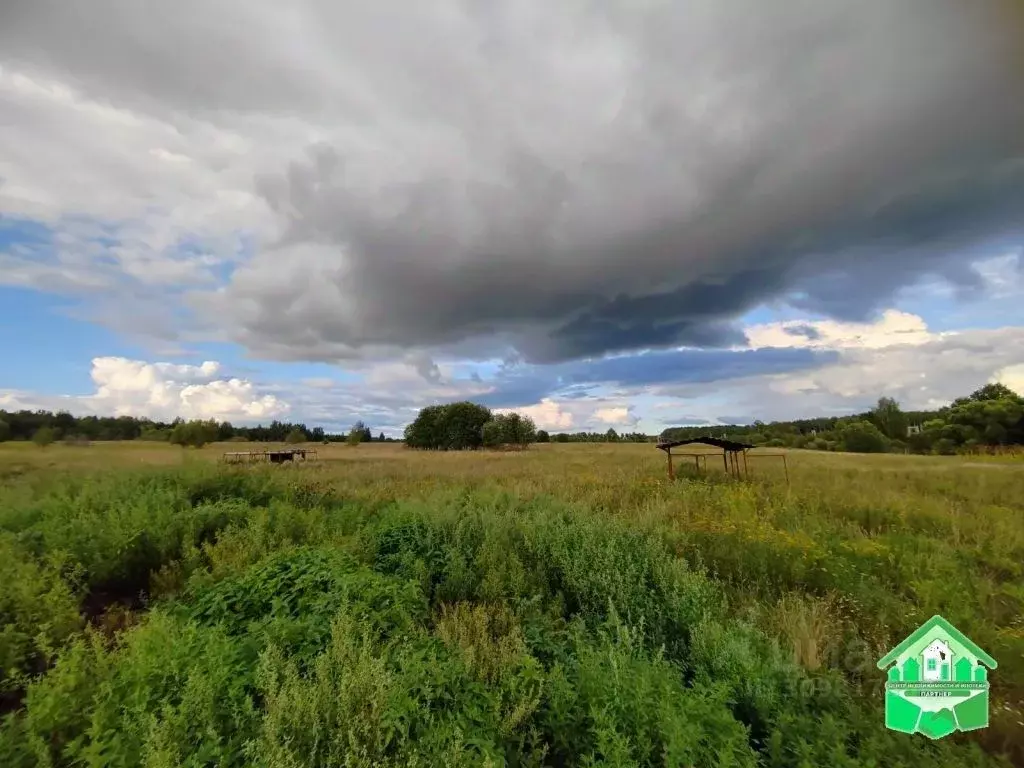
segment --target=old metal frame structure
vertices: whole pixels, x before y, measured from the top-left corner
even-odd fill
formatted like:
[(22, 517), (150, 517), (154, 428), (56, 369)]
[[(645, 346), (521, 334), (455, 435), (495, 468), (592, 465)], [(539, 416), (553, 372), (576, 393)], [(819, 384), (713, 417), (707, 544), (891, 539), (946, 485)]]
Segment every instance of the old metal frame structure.
[[(667, 441), (659, 441), (656, 447), (666, 453), (669, 480), (675, 480), (672, 448), (692, 445), (705, 445), (722, 449), (723, 467), (725, 472), (736, 479), (749, 478), (748, 458), (781, 458), (783, 464), (787, 486), (789, 482), (788, 466), (785, 454), (748, 454), (755, 446), (715, 437), (705, 436), (685, 440)], [(698, 472), (706, 472), (708, 452), (697, 453), (691, 452), (675, 454), (677, 456), (693, 457), (695, 466)]]

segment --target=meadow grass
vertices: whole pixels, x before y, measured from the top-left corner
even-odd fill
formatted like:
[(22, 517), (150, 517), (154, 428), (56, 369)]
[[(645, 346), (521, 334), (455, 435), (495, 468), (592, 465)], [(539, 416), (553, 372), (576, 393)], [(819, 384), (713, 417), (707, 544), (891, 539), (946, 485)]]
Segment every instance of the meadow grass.
[[(948, 457), (870, 456), (790, 451), (788, 485), (775, 461), (751, 462), (752, 479), (740, 484), (717, 473), (668, 481), (662, 453), (645, 444), (538, 445), (525, 452), (423, 453), (392, 444), (318, 446), (321, 459), (306, 466), (227, 468), (216, 462), (227, 446), (183, 449), (153, 442), (83, 446), (0, 444), (0, 702), (7, 713), (0, 734), (0, 765), (771, 765), (992, 765), (1024, 762), (1024, 468), (1017, 463)], [(881, 711), (883, 676), (874, 661), (936, 612), (946, 617), (995, 657), (990, 728), (935, 741), (885, 731)]]

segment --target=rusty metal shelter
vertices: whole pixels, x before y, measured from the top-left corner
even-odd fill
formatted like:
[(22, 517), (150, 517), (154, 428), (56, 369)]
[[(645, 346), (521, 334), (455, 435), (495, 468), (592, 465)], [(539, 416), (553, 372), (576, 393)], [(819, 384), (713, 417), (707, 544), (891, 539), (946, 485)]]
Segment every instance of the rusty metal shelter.
[[(658, 442), (656, 447), (665, 452), (667, 458), (668, 474), (670, 480), (675, 480), (672, 449), (694, 445), (704, 445), (721, 449), (724, 471), (736, 479), (749, 478), (748, 458), (781, 458), (784, 468), (787, 486), (789, 482), (788, 467), (785, 454), (748, 454), (755, 446), (725, 439), (708, 436), (703, 436), (684, 440)], [(715, 455), (705, 452), (686, 452), (674, 454), (678, 456), (693, 457), (697, 472), (706, 472), (708, 455)]]

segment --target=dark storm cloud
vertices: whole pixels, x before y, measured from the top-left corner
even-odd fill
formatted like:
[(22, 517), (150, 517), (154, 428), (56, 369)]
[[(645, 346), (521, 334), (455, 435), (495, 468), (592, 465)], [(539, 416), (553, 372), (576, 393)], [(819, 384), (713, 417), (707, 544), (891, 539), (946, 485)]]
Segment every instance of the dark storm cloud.
[(1024, 99), (1020, 99), (1021, 12), (1014, 0), (696, 0), (684, 3), (627, 2), (478, 4), (455, 0), (428, 3), (224, 0), (209, 7), (194, 0), (144, 12), (113, 0), (81, 4), (15, 0), (0, 20), (2, 60), (73, 83), (84, 92), (138, 109), (219, 119), (229, 115), (286, 121), (312, 149), (287, 167), (258, 177), (255, 191), (280, 218), (281, 236), (234, 273), (224, 292), (193, 295), (194, 307), (258, 355), (287, 359), (333, 360), (397, 350), (516, 349), (527, 362), (553, 363), (651, 347), (725, 347), (743, 341), (735, 318), (770, 298), (843, 319), (859, 319), (926, 274), (943, 276), (968, 290), (980, 284), (965, 259), (989, 238), (1011, 236), (1024, 215)]
[(599, 360), (572, 362), (537, 366), (527, 365), (507, 370), (493, 378), (494, 392), (474, 398), (491, 407), (511, 407), (534, 403), (557, 393), (561, 399), (565, 390), (575, 390), (580, 397), (595, 386), (616, 386), (626, 388), (639, 388), (668, 383), (681, 384), (702, 384), (761, 375), (786, 373), (818, 367), (836, 361), (836, 352), (793, 348), (764, 348), (756, 350), (733, 351), (723, 350), (688, 350), (649, 352), (644, 354), (603, 358)]
[(572, 363), (564, 365), (563, 379), (574, 384), (585, 383), (610, 382), (624, 386), (639, 387), (671, 381), (681, 383), (706, 383), (728, 379), (787, 372), (824, 365), (835, 360), (835, 352), (795, 348), (765, 348), (756, 350), (735, 351), (717, 350), (690, 350), (655, 352), (632, 356), (611, 357), (590, 363)]
[[(493, 142), (464, 161), (365, 193), (345, 170), (352, 156), (324, 146), (281, 176), (261, 180), (262, 193), (290, 224), (286, 243), (316, 242), (337, 245), (338, 301), (348, 301), (352, 312), (344, 322), (318, 321), (325, 307), (293, 295), (311, 356), (337, 342), (350, 346), (432, 346), (501, 333), (531, 362), (546, 363), (651, 347), (733, 345), (744, 338), (731, 321), (767, 299), (787, 295), (798, 306), (844, 319), (862, 319), (902, 287), (930, 274), (969, 287), (978, 280), (965, 263), (965, 251), (1011, 229), (1024, 213), (1024, 125), (1017, 73), (999, 42), (993, 21), (945, 4), (836, 2), (703, 6), (695, 36), (685, 11), (616, 9), (620, 27), (608, 31), (610, 50), (631, 62), (616, 90), (621, 108), (606, 122), (564, 127), (589, 133), (534, 144), (504, 125)], [(258, 265), (238, 276), (228, 294), (257, 307), (275, 270)], [(673, 50), (672, 38), (712, 57), (713, 66)], [(717, 98), (722, 122), (704, 121), (698, 104)], [(546, 102), (550, 132), (557, 133), (565, 111)], [(762, 34), (744, 26), (740, 9), (765, 26)], [(291, 268), (317, 274), (323, 267), (309, 260)], [(573, 93), (552, 91), (549, 97), (572, 102)], [(684, 62), (699, 73), (688, 84)]]
[[(323, 95), (322, 82), (303, 71), (295, 54), (302, 40), (281, 33), (308, 31), (300, 13), (291, 17), (259, 2), (180, 0), (174, 3), (126, 2), (119, 0), (91, 0), (87, 3), (67, 3), (56, 0), (5, 0), (0, 16), (0, 56), (5, 63), (34, 72), (60, 77), (97, 99), (158, 111), (211, 112), (227, 108), (265, 112), (286, 109), (315, 109)], [(295, 22), (291, 30), (279, 26), (283, 20)], [(279, 44), (266, 44), (276, 35)]]
[(1024, 235), (1024, 156), (976, 173), (960, 172), (893, 199), (864, 220), (847, 222), (826, 233), (819, 247), (838, 256), (840, 263), (834, 270), (816, 271), (813, 264), (801, 263), (789, 289), (803, 293), (792, 300), (793, 305), (814, 312), (822, 312), (842, 320), (863, 321), (871, 310), (883, 304), (896, 290), (924, 276), (944, 276), (966, 294), (979, 291), (984, 281), (970, 263), (992, 241), (1004, 249), (1008, 238), (1019, 243)]
[(637, 297), (618, 295), (559, 327), (531, 347), (533, 362), (543, 362), (565, 358), (595, 357), (605, 353), (685, 344), (694, 347), (725, 347), (745, 344), (746, 338), (742, 331), (725, 320), (756, 304), (759, 299), (776, 293), (784, 287), (783, 274), (755, 267), (732, 275), (719, 282), (698, 281), (667, 293)]

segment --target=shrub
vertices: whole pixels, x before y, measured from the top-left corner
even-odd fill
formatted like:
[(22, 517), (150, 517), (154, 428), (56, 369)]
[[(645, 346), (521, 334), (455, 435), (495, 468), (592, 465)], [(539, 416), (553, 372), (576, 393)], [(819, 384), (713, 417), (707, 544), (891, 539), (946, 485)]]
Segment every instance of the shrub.
[(888, 448), (887, 440), (880, 430), (873, 423), (866, 421), (856, 421), (843, 426), (839, 433), (840, 439), (844, 450), (851, 452), (864, 453), (882, 453), (887, 452)]
[(21, 674), (39, 672), (48, 658), (81, 626), (76, 597), (56, 565), (37, 561), (16, 544), (15, 537), (9, 534), (0, 534), (0, 584), (5, 585), (0, 594), (0, 694), (7, 692)]
[(928, 454), (932, 452), (933, 446), (936, 440), (936, 436), (934, 432), (920, 431), (907, 436), (907, 444), (912, 453), (919, 454)]
[[(1007, 502), (993, 502), (982, 526), (961, 517), (957, 543), (950, 540), (953, 521), (934, 509), (935, 499), (902, 474), (916, 506), (878, 506), (877, 494), (826, 499), (798, 486), (784, 496), (766, 485), (721, 486), (607, 483), (581, 482), (571, 503), (501, 485), (466, 484), (416, 500), (396, 500), (394, 490), (367, 490), (363, 482), (250, 468), (238, 471), (203, 466), (0, 488), (0, 579), (12, 587), (0, 595), (0, 662), (15, 669), (8, 689), (25, 684), (25, 672), (44, 672), (26, 686), (24, 704), (0, 721), (0, 765), (504, 765), (769, 766), (998, 765), (972, 738), (933, 743), (885, 731), (883, 714), (850, 662), (859, 647), (873, 676), (879, 653), (913, 629), (917, 614), (947, 613), (1000, 659), (999, 686), (1020, 678), (1020, 644), (1007, 629), (1019, 612), (1020, 545)], [(77, 599), (104, 589), (137, 591), (159, 583), (165, 596), (113, 638), (79, 626)], [(995, 708), (989, 749), (1015, 749), (1014, 717)], [(929, 481), (965, 494), (970, 488), (928, 472)], [(963, 544), (984, 535), (984, 552)], [(643, 504), (642, 514), (624, 514), (628, 504)], [(1012, 501), (1011, 484), (994, 489)]]
[(258, 733), (259, 714), (252, 701), (253, 670), (258, 660), (258, 645), (235, 643), (220, 630), (189, 624), (156, 610), (143, 625), (127, 633), (123, 646), (109, 650), (95, 632), (86, 634), (63, 654), (52, 672), (28, 688), (26, 713), (20, 724), (28, 742), (32, 759), (24, 765), (101, 765), (114, 767), (147, 764), (182, 765), (184, 756), (217, 765), (243, 765), (244, 744)]
[(375, 640), (345, 611), (336, 617), (327, 646), (310, 664), (308, 673), (274, 646), (262, 655), (257, 675), (260, 696), (266, 707), (258, 742), (253, 743), (248, 755), (274, 765), (437, 765), (456, 766), (499, 765), (504, 763), (499, 720), (486, 689), (473, 681), (462, 662), (447, 647), (421, 630), (411, 633), (399, 643)]
[(295, 426), (287, 435), (285, 439), (288, 444), (297, 444), (306, 442), (306, 433), (300, 428)]
[(183, 615), (203, 624), (219, 626), (231, 635), (247, 636), (267, 630), (268, 622), (278, 625), (271, 634), (287, 635), (289, 654), (324, 648), (332, 619), (342, 607), (361, 624), (362, 629), (381, 637), (408, 631), (427, 616), (427, 603), (414, 584), (373, 573), (342, 552), (305, 547), (280, 553), (249, 569), (239, 576), (208, 587), (201, 585), (189, 592), (187, 604), (182, 607)]
[(177, 423), (172, 429), (169, 436), (169, 442), (176, 445), (187, 446), (199, 448), (206, 444), (217, 440), (219, 433), (219, 426), (215, 420), (206, 421), (198, 420)]
[(47, 426), (42, 426), (33, 435), (32, 439), (35, 444), (40, 447), (45, 447), (50, 445), (56, 440), (56, 434), (54, 429)]
[(488, 447), (512, 446), (523, 448), (535, 441), (537, 432), (533, 420), (526, 416), (514, 412), (494, 415), (493, 419), (484, 424), (481, 433), (483, 443)]
[(503, 445), (505, 436), (501, 423), (496, 420), (491, 420), (484, 424), (481, 432), (483, 445), (489, 448), (497, 448)]
[(721, 687), (710, 685), (698, 690), (684, 685), (677, 668), (657, 654), (650, 654), (638, 634), (614, 618), (594, 636), (575, 628), (572, 638), (572, 651), (565, 664), (554, 667), (547, 685), (549, 691), (538, 720), (550, 749), (551, 764), (572, 765), (725, 765), (754, 768), (758, 759), (748, 743), (746, 728), (732, 715)]
[(267, 475), (245, 472), (223, 472), (204, 467), (200, 472), (111, 476), (54, 484), (52, 491), (28, 508), (19, 519), (7, 513), (1, 521), (7, 529), (18, 534), (26, 550), (41, 558), (46, 552), (61, 553), (66, 568), (77, 570), (85, 586), (135, 595), (146, 589), (149, 574), (168, 562), (180, 558), (185, 550), (215, 536), (218, 531), (251, 515), (251, 504), (267, 503)]

